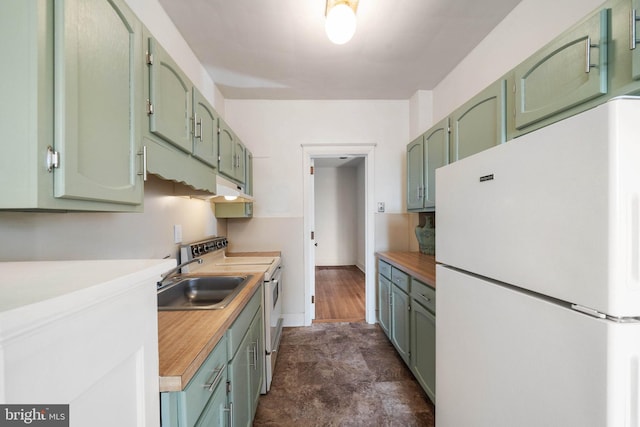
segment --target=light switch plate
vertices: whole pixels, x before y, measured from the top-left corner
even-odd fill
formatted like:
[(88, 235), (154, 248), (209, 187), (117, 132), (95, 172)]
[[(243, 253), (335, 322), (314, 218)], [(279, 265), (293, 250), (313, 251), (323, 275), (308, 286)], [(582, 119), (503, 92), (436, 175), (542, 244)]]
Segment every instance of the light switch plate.
[(181, 243), (182, 241), (182, 227), (180, 224), (176, 224), (175, 226), (174, 224), (174, 243)]

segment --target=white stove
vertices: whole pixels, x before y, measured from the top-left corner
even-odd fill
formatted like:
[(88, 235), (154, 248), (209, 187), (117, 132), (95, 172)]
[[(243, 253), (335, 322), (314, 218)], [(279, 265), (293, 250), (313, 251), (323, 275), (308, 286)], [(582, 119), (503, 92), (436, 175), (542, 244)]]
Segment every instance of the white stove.
[(262, 291), (263, 295), (263, 311), (265, 351), (265, 376), (262, 389), (263, 395), (269, 391), (277, 356), (283, 324), (282, 313), (282, 265), (280, 256), (251, 257), (239, 256), (228, 256), (224, 253), (229, 241), (224, 237), (212, 237), (204, 240), (180, 246), (180, 263), (188, 262), (197, 258), (203, 260), (202, 264), (192, 263), (182, 268), (182, 273), (224, 273), (237, 274), (241, 273), (254, 274), (264, 274)]

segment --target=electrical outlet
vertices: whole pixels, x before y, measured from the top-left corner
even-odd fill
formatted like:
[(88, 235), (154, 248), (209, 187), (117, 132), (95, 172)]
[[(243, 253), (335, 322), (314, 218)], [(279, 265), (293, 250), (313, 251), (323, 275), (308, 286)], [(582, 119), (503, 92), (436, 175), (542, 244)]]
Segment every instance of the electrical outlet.
[(176, 243), (177, 244), (182, 242), (182, 227), (180, 224), (176, 224), (175, 226), (174, 224), (174, 243)]
[(384, 213), (385, 211), (385, 203), (383, 202), (378, 202), (377, 207), (377, 211), (380, 213)]

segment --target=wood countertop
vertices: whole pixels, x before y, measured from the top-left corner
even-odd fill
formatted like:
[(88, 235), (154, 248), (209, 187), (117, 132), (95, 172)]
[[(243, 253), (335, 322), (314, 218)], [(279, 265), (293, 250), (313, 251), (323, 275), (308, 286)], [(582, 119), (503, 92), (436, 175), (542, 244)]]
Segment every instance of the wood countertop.
[(225, 333), (263, 282), (263, 274), (253, 274), (245, 287), (231, 302), (228, 306), (220, 310), (162, 311), (158, 311), (159, 355), (160, 391), (182, 391)]
[[(263, 279), (263, 273), (247, 274), (251, 278), (247, 285), (232, 301), (228, 306), (221, 310), (165, 311), (158, 311), (159, 358), (160, 391), (182, 391), (220, 340), (226, 331), (230, 327), (249, 301), (256, 291), (260, 290)], [(269, 252), (248, 252), (226, 253), (226, 256), (264, 256), (269, 257), (282, 256), (278, 250)], [(219, 273), (218, 275), (226, 275), (229, 273)], [(216, 275), (215, 273), (207, 273), (207, 275)]]
[(377, 257), (402, 270), (421, 281), (430, 286), (436, 289), (435, 264), (436, 266), (435, 256), (431, 255), (426, 255), (419, 252), (377, 252)]

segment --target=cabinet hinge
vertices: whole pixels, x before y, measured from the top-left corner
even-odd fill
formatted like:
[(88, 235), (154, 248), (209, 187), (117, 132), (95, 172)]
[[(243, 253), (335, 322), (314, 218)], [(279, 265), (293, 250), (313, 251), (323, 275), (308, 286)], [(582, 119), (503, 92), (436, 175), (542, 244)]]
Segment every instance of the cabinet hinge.
[(226, 389), (227, 393), (231, 393), (232, 389), (231, 381), (227, 381), (226, 385)]
[(48, 146), (47, 148), (46, 163), (48, 172), (52, 172), (54, 168), (59, 168), (60, 165), (59, 152), (55, 151), (52, 146)]
[(314, 304), (315, 302), (315, 297), (313, 294), (311, 298), (311, 303)]
[(147, 51), (145, 54), (145, 60), (147, 65), (153, 65), (153, 54)]
[(221, 132), (221, 130), (219, 126), (217, 129), (217, 134), (220, 134)]
[(311, 231), (311, 240), (314, 240), (315, 236), (315, 232), (313, 231)]
[(310, 166), (310, 175), (314, 175), (314, 166)]
[(449, 126), (447, 126), (447, 133), (450, 134), (451, 132), (451, 127)]
[(147, 114), (150, 115), (154, 113), (154, 110), (153, 105), (150, 100), (151, 99), (147, 99), (146, 102), (146, 106)]

